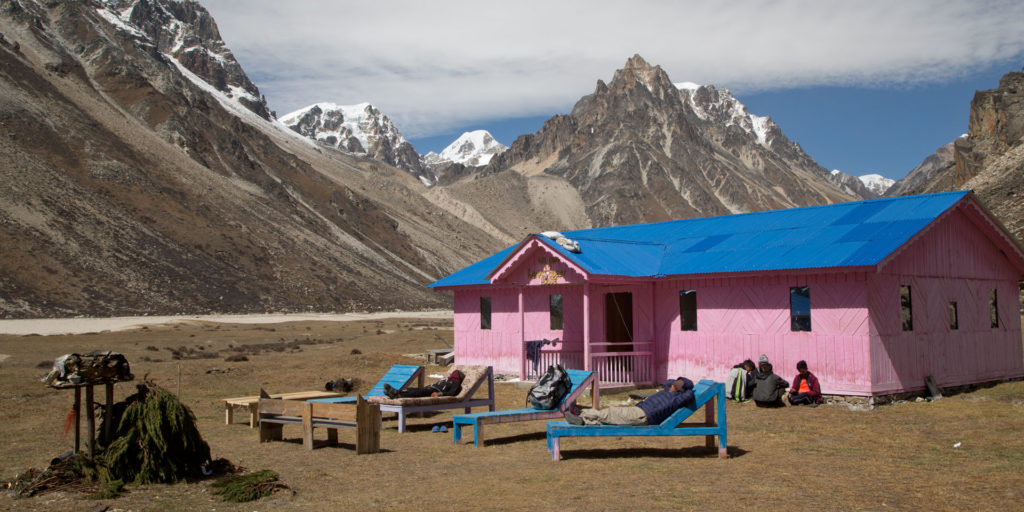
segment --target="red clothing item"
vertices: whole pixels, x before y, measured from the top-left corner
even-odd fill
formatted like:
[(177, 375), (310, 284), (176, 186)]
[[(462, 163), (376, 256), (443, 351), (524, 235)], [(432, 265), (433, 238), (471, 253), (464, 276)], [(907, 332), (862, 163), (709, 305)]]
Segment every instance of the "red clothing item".
[[(821, 401), (821, 393), (818, 379), (809, 371), (808, 371), (805, 379), (798, 373), (794, 379), (792, 388), (790, 390), (790, 394), (795, 394), (801, 392), (808, 393), (816, 401)], [(806, 386), (809, 390), (800, 389)]]

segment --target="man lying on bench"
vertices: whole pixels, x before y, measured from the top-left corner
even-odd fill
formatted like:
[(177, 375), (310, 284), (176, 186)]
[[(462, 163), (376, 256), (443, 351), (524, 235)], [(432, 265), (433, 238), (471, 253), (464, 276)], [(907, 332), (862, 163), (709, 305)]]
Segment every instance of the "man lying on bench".
[(658, 425), (680, 408), (685, 406), (694, 400), (693, 382), (683, 377), (679, 377), (675, 380), (667, 381), (664, 389), (645, 399), (634, 406), (618, 406), (599, 409), (586, 409), (578, 414), (574, 414), (575, 408), (567, 409), (564, 415), (567, 422), (573, 425), (593, 425), (597, 424), (618, 425)]
[(447, 377), (432, 384), (424, 387), (412, 387), (399, 390), (386, 383), (384, 385), (384, 392), (387, 397), (392, 399), (401, 398), (437, 397), (442, 396), (456, 396), (461, 392), (464, 375), (459, 369), (453, 369)]

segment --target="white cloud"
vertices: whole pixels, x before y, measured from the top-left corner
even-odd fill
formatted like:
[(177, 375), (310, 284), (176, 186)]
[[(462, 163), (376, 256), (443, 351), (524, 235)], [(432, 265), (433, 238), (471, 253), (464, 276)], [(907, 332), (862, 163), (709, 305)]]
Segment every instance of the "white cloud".
[(407, 137), (425, 136), (476, 120), (567, 112), (578, 98), (591, 92), (598, 77), (607, 80), (634, 52), (663, 67), (674, 81), (711, 83), (741, 92), (820, 85), (888, 85), (939, 81), (1024, 54), (1024, 1), (959, 2), (916, 0), (865, 2), (797, 1), (766, 2), (672, 1), (627, 2), (603, 0), (543, 2), (417, 1), (346, 2), (301, 0), (201, 0), (215, 18), (227, 44), (279, 114), (322, 100), (345, 104), (370, 102), (392, 117)]

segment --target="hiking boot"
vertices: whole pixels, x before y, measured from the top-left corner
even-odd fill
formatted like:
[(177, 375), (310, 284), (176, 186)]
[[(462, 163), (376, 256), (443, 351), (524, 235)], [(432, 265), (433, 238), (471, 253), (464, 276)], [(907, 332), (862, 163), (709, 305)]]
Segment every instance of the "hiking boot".
[(581, 409), (577, 406), (575, 402), (573, 402), (568, 406), (566, 410), (570, 412), (574, 415), (579, 416), (581, 413)]
[(585, 424), (584, 420), (578, 415), (569, 410), (566, 410), (563, 415), (566, 421), (570, 424), (580, 426)]
[(399, 392), (394, 387), (387, 383), (383, 385), (385, 395), (389, 398), (394, 399), (398, 397)]

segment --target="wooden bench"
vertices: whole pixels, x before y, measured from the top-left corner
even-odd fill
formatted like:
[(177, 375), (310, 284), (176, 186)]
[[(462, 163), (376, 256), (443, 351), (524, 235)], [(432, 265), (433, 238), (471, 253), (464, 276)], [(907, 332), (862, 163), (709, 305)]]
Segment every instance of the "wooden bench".
[(310, 450), (314, 449), (313, 434), (314, 428), (327, 428), (328, 443), (334, 445), (338, 444), (338, 430), (342, 428), (352, 428), (356, 430), (356, 454), (375, 453), (379, 451), (381, 422), (380, 407), (365, 400), (361, 396), (357, 396), (356, 404), (338, 404), (279, 399), (258, 399), (259, 439), (261, 443), (282, 439), (283, 426), (291, 424), (303, 425), (303, 445)]
[[(257, 406), (261, 396), (247, 396), (245, 397), (227, 398), (220, 400), (225, 403), (225, 424), (231, 424), (234, 419), (234, 408), (245, 408), (249, 413), (249, 420), (250, 428), (255, 428), (257, 424)], [(285, 393), (269, 395), (273, 398), (296, 400), (305, 400), (315, 398), (327, 398), (340, 397), (344, 396), (343, 394), (323, 391), (304, 391), (300, 392)]]
[[(694, 388), (694, 402), (678, 410), (658, 425), (627, 426), (621, 425), (572, 425), (564, 421), (555, 421), (547, 423), (547, 441), (548, 449), (555, 461), (560, 460), (560, 437), (597, 437), (654, 436), (687, 436), (704, 435), (707, 448), (714, 449), (716, 435), (719, 441), (718, 452), (720, 458), (727, 458), (727, 428), (725, 402), (725, 387), (723, 383), (709, 380), (701, 380)], [(682, 423), (702, 406), (705, 408), (705, 421), (701, 423)], [(716, 403), (718, 408), (717, 423), (715, 412)]]

